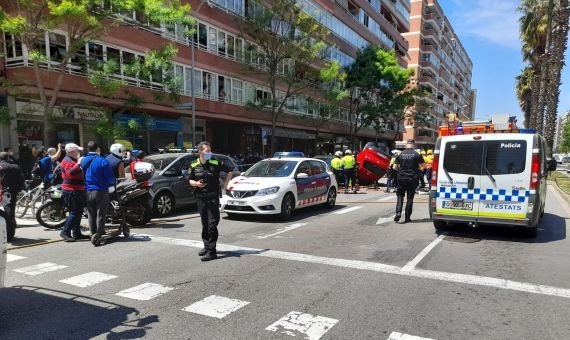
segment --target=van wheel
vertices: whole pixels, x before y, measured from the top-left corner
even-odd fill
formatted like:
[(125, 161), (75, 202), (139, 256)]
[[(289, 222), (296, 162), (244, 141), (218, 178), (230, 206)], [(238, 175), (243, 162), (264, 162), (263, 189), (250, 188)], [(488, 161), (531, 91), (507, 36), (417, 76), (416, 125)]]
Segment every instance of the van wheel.
[(279, 215), (278, 215), (280, 220), (285, 221), (289, 220), (291, 216), (294, 207), (293, 196), (293, 195), (289, 193), (287, 194), (286, 194), (282, 202), (281, 207), (281, 211)]
[(446, 228), (447, 226), (447, 222), (445, 221), (439, 220), (435, 220), (434, 222), (433, 220), (434, 228), (437, 230), (435, 231), (440, 231)]

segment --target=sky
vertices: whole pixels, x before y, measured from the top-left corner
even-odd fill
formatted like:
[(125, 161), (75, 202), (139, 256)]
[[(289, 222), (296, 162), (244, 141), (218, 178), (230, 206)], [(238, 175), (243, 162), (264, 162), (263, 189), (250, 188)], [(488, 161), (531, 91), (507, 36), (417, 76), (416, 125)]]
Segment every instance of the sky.
[[(522, 59), (518, 20), (520, 13), (517, 12), (518, 0), (439, 0), (440, 5), (471, 59), (473, 64), (472, 88), (477, 90), (476, 119), (487, 119), (492, 113), (506, 113), (517, 115), (521, 125), (523, 120), (515, 90), (515, 78), (524, 66)], [(560, 102), (558, 108), (559, 115), (570, 109), (570, 58), (566, 52), (566, 66), (563, 70)]]

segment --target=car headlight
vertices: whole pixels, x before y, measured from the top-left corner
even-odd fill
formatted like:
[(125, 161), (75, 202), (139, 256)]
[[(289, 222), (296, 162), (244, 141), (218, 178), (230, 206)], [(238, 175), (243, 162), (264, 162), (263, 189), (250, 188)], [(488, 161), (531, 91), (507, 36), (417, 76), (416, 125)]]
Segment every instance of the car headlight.
[(264, 195), (268, 195), (272, 194), (277, 193), (280, 187), (276, 186), (277, 187), (272, 187), (259, 190), (259, 191), (255, 194), (259, 196)]

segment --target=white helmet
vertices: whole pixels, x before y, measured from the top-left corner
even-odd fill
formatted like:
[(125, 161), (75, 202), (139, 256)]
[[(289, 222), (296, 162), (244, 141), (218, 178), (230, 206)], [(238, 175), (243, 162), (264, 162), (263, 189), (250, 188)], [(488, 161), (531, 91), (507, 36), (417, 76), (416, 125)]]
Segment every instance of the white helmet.
[(115, 155), (122, 158), (125, 150), (125, 148), (122, 144), (116, 143), (114, 144), (112, 144), (110, 148), (110, 152)]
[(336, 153), (335, 151), (335, 156), (340, 157), (342, 157), (343, 154), (342, 151), (337, 151)]
[(345, 155), (351, 155), (352, 153), (352, 151), (348, 149), (345, 151)]

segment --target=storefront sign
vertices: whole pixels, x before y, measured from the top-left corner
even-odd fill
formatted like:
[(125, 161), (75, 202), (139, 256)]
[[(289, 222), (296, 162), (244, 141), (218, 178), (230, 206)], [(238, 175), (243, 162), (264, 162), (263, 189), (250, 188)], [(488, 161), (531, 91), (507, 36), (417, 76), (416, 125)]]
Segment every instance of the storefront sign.
[(73, 118), (77, 119), (86, 120), (95, 120), (101, 117), (105, 116), (105, 112), (100, 110), (95, 109), (83, 108), (74, 108), (73, 111)]
[(156, 131), (177, 132), (182, 131), (182, 127), (181, 123), (179, 119), (172, 119), (152, 117), (148, 117), (145, 119), (142, 115), (128, 114), (125, 113), (115, 114), (114, 120), (118, 123), (126, 126), (130, 120), (134, 120), (138, 122), (141, 126), (145, 126), (148, 131)]
[[(16, 101), (16, 113), (19, 115), (26, 115), (43, 116), (45, 111), (44, 106), (38, 103), (28, 102)], [(60, 107), (55, 106), (52, 115), (55, 117), (63, 117), (63, 113)]]

